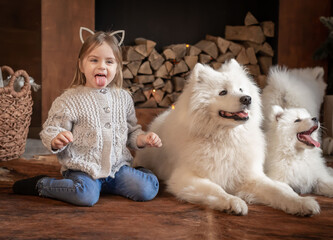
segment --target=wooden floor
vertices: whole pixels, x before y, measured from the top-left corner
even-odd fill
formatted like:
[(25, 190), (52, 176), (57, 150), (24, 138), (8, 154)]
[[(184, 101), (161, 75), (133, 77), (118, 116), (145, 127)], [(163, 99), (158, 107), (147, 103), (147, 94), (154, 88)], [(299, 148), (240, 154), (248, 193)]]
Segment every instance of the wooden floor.
[(5, 162), (0, 162), (1, 171), (0, 178), (0, 239), (134, 239), (207, 239), (211, 240), (232, 239), (333, 239), (333, 199), (322, 197), (316, 197), (321, 207), (321, 214), (311, 217), (302, 217), (292, 216), (266, 206), (250, 205), (248, 216), (234, 216), (200, 206), (179, 201), (165, 191), (163, 184), (157, 197), (149, 202), (136, 202), (117, 196), (103, 195), (94, 207), (78, 207), (60, 201), (32, 196), (13, 195), (11, 188), (14, 180), (41, 174), (46, 174), (56, 177), (60, 177), (58, 164), (54, 156), (39, 160), (26, 160), (22, 159)]

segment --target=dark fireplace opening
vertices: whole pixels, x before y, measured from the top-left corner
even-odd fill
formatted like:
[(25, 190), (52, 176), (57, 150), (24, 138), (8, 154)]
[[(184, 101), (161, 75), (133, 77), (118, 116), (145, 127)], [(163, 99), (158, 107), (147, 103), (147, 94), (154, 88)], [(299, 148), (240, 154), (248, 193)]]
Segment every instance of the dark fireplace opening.
[(123, 49), (123, 67), (124, 87), (131, 92), (136, 106), (144, 108), (169, 107), (175, 102), (182, 91), (189, 75), (196, 63), (206, 64), (215, 69), (219, 69), (223, 63), (229, 59), (234, 58), (241, 64), (246, 66), (253, 78), (262, 89), (265, 85), (269, 67), (276, 63), (278, 18), (278, 0), (254, 0), (250, 1), (240, 0), (184, 1), (177, 1), (171, 0), (163, 4), (151, 0), (141, 1), (124, 0), (104, 1), (96, 0), (96, 14), (95, 29), (104, 31), (117, 30), (126, 30), (125, 39)]
[(96, 30), (114, 30), (125, 29), (126, 35), (124, 45), (132, 45), (135, 38), (142, 37), (157, 42), (156, 50), (161, 51), (163, 47), (172, 44), (188, 43), (192, 45), (205, 38), (205, 34), (224, 37), (225, 25), (244, 25), (244, 17), (249, 10), (256, 18), (259, 22), (266, 21), (273, 21), (275, 24), (275, 37), (269, 42), (275, 51), (277, 48), (277, 29), (279, 5), (279, 0), (250, 0), (209, 0), (203, 1), (175, 0), (171, 0), (163, 2), (152, 0), (134, 1), (136, 0), (114, 0), (110, 1), (96, 0), (95, 15), (95, 26)]

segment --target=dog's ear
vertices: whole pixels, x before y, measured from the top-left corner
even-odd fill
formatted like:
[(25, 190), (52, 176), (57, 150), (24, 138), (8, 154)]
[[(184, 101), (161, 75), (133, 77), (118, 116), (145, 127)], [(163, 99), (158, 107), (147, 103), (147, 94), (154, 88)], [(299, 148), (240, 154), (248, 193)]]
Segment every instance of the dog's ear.
[(314, 76), (317, 81), (322, 80), (324, 76), (324, 71), (323, 67), (314, 67), (312, 71), (313, 71), (313, 74)]
[(239, 63), (233, 58), (229, 60), (231, 61), (228, 62), (229, 66), (237, 67), (235, 66), (240, 67), (241, 67)]
[(201, 74), (205, 69), (205, 68), (201, 63), (197, 63), (192, 71), (192, 73), (194, 77), (190, 78), (193, 79), (198, 82), (201, 82), (202, 81)]
[(230, 71), (228, 70), (233, 69), (242, 68), (238, 62), (233, 58), (231, 59), (228, 61), (227, 61), (223, 64), (222, 65), (217, 71), (221, 72)]
[(278, 121), (281, 117), (282, 116), (284, 111), (282, 107), (277, 105), (273, 105), (272, 108), (272, 110), (270, 118), (271, 121)]

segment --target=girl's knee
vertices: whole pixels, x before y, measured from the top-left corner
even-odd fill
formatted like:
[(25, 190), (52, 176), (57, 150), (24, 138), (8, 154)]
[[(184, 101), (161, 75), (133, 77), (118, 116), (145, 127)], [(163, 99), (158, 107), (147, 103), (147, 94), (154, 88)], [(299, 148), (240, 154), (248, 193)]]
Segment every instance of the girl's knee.
[(78, 196), (77, 201), (76, 199), (75, 205), (83, 206), (87, 207), (91, 207), (97, 203), (99, 199), (99, 197), (94, 197), (88, 196), (90, 197), (82, 196)]
[(100, 191), (93, 186), (89, 186), (84, 184), (76, 184), (76, 199), (75, 204), (81, 206), (87, 206), (89, 207), (95, 205), (98, 201), (99, 199)]
[(149, 181), (145, 182), (145, 184), (140, 185), (140, 186), (137, 190), (137, 192), (134, 198), (132, 198), (136, 201), (147, 201), (151, 200), (155, 198), (159, 190), (159, 182), (156, 176), (154, 175), (152, 175), (148, 177), (149, 179)]
[(115, 193), (120, 195), (125, 196), (135, 201), (148, 201), (153, 199), (157, 194), (159, 190), (159, 183), (157, 178), (150, 170), (140, 167), (135, 169), (128, 166), (123, 166), (120, 170), (116, 175), (117, 189)]

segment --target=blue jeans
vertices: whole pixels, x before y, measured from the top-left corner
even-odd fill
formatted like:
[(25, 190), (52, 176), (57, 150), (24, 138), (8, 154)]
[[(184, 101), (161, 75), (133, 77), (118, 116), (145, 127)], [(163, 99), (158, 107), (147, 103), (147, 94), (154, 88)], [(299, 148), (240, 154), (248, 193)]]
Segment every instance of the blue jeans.
[(46, 177), (39, 180), (37, 184), (37, 188), (40, 195), (41, 196), (52, 198), (71, 203), (75, 205), (84, 206), (93, 206), (99, 199), (100, 193), (106, 193), (124, 196), (135, 201), (147, 201), (152, 199), (157, 195), (159, 188), (159, 183), (157, 177), (149, 170), (142, 168), (137, 169), (124, 165), (119, 169), (114, 178), (109, 177), (98, 179), (94, 179), (84, 172), (78, 171), (68, 170), (63, 173), (64, 179), (57, 180), (57, 179)]

